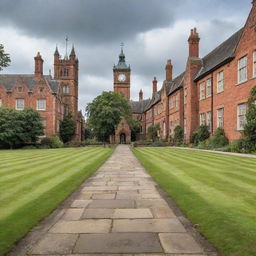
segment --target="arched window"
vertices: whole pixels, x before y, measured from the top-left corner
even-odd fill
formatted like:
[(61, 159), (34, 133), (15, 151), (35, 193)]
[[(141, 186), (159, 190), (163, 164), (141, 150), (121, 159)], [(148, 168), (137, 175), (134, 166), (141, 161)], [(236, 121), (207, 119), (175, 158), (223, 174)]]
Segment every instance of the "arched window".
[(69, 75), (69, 70), (66, 68), (64, 68), (63, 72), (63, 76), (68, 77)]
[(63, 93), (65, 94), (69, 94), (69, 86), (68, 85), (64, 85), (63, 88)]

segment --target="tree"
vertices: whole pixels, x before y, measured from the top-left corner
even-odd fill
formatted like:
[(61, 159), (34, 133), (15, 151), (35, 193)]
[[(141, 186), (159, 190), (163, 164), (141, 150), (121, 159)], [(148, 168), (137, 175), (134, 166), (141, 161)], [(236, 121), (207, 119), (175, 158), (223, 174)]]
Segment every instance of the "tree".
[(38, 140), (38, 136), (40, 136), (44, 135), (44, 128), (42, 124), (40, 114), (35, 110), (31, 108), (28, 108), (21, 112), (20, 112), (22, 123), (22, 141), (25, 143), (34, 143)]
[(244, 134), (246, 139), (250, 145), (252, 151), (256, 149), (256, 108), (256, 87), (254, 87), (251, 92), (250, 96), (248, 100), (248, 108), (246, 116), (247, 123), (246, 124), (244, 127)]
[(110, 135), (114, 135), (116, 129), (118, 125), (122, 119), (129, 120), (131, 117), (131, 110), (130, 106), (129, 101), (120, 94), (115, 92), (103, 92), (100, 96), (96, 97), (92, 102), (87, 105), (86, 111), (88, 119), (87, 120), (88, 125), (98, 140), (106, 142), (109, 141)]
[(204, 141), (210, 137), (210, 133), (208, 129), (208, 126), (204, 125), (201, 125), (198, 129), (193, 132), (192, 137), (192, 142), (194, 145), (198, 145), (199, 142), (203, 142)]
[(75, 122), (71, 113), (67, 114), (60, 123), (60, 136), (63, 142), (65, 143), (71, 141), (72, 138), (75, 134)]
[(140, 133), (140, 124), (139, 120), (135, 120), (131, 119), (127, 121), (129, 122), (128, 123), (130, 127), (131, 131), (131, 141), (136, 141), (137, 139), (137, 134)]
[(175, 127), (174, 132), (174, 141), (175, 145), (181, 145), (183, 143), (184, 137), (184, 131), (182, 127), (178, 125), (178, 126)]
[(148, 138), (154, 142), (155, 141), (158, 139), (158, 133), (160, 130), (160, 125), (158, 124), (154, 125), (153, 125), (149, 127), (148, 128)]
[(10, 55), (4, 52), (4, 47), (1, 43), (0, 46), (0, 71), (4, 68), (2, 67), (7, 67), (9, 66), (11, 61), (9, 56)]

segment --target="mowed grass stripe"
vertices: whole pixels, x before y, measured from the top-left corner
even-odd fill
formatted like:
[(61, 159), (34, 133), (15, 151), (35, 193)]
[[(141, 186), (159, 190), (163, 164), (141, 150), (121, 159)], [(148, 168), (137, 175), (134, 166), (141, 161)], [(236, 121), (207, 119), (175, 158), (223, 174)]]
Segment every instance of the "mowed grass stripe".
[[(65, 154), (58, 154), (57, 157), (55, 155), (44, 159), (41, 161), (35, 161), (37, 162), (31, 161), (29, 163), (21, 165), (19, 165), (18, 169), (17, 167), (10, 171), (11, 170), (6, 171), (6, 173), (1, 173), (0, 171), (0, 187), (2, 182), (6, 183), (6, 181), (12, 182), (10, 181), (15, 178), (15, 181), (18, 181), (18, 178), (23, 176), (25, 175), (26, 176), (28, 172), (31, 172), (31, 170), (37, 171), (37, 172), (42, 170), (44, 168), (49, 168), (52, 166), (54, 166), (59, 163), (63, 162), (63, 158), (65, 161), (74, 157), (71, 153), (72, 152), (68, 152)], [(95, 151), (91, 150), (88, 154), (91, 154)], [(84, 154), (86, 152), (80, 152), (80, 154)], [(38, 166), (42, 166), (39, 169)], [(77, 153), (76, 156), (78, 155)]]
[[(203, 184), (207, 184), (207, 190), (212, 189), (212, 193), (214, 193), (218, 198), (219, 196), (223, 197), (223, 192), (228, 200), (232, 201), (232, 203), (236, 202), (239, 206), (242, 202), (245, 208), (251, 207), (251, 204), (255, 202), (255, 198), (251, 196), (256, 193), (256, 187), (250, 185), (243, 182), (239, 182), (239, 180), (235, 180), (232, 184), (232, 178), (228, 179), (227, 177), (215, 173), (216, 168), (209, 168), (208, 161), (204, 164), (197, 164), (194, 158), (192, 163), (184, 159), (182, 156), (182, 165), (187, 168), (185, 173), (186, 177), (190, 177), (189, 183), (192, 184), (193, 180), (200, 183), (197, 187), (202, 187)], [(180, 167), (175, 162), (179, 163), (178, 157), (173, 157), (173, 154), (169, 154), (168, 156), (163, 156), (166, 154), (163, 152), (158, 152), (153, 149), (152, 153), (156, 158), (162, 159), (164, 164), (166, 162), (169, 167), (172, 162), (172, 166)], [(152, 155), (147, 156), (152, 157)], [(242, 201), (239, 199), (242, 198)]]
[[(255, 243), (256, 239), (256, 205), (254, 193), (240, 194), (240, 187), (226, 183), (227, 190), (233, 189), (233, 195), (228, 194), (224, 191), (219, 189), (219, 181), (211, 182), (213, 177), (211, 172), (215, 172), (214, 168), (206, 170), (203, 166), (194, 168), (193, 163), (197, 161), (197, 157), (200, 157), (200, 153), (204, 154), (204, 152), (188, 152), (191, 156), (191, 166), (186, 162), (184, 163), (183, 159), (185, 155), (180, 149), (179, 157), (172, 157), (172, 151), (177, 153), (177, 150), (167, 149), (151, 149), (137, 148), (133, 151), (152, 176), (160, 185), (176, 202), (183, 211), (193, 223), (199, 224), (199, 230), (221, 251), (220, 255), (233, 256), (252, 256), (256, 255), (256, 247)], [(205, 166), (209, 162), (215, 162), (214, 156), (217, 154), (206, 153), (211, 156), (206, 161)], [(235, 160), (234, 163), (228, 163), (230, 169), (234, 168), (238, 165)], [(216, 163), (220, 170), (223, 170), (221, 165)], [(237, 170), (243, 173), (243, 167)], [(196, 175), (191, 175), (191, 172), (197, 172)], [(215, 182), (217, 189), (212, 186)], [(230, 157), (237, 160), (237, 157)], [(207, 182), (207, 173), (209, 174)], [(246, 203), (249, 200), (251, 204)], [(252, 163), (251, 159), (247, 159)], [(256, 159), (254, 162), (256, 167)], [(163, 156), (168, 150), (168, 153)], [(203, 176), (203, 181), (200, 176)], [(225, 156), (223, 160), (225, 163)]]
[[(72, 167), (72, 165), (76, 164), (76, 162), (81, 160), (78, 157), (82, 156), (84, 161), (85, 161), (97, 152), (94, 151), (90, 152), (85, 156), (84, 155), (83, 157), (84, 153), (83, 151), (78, 154), (72, 156), (68, 158), (64, 158), (64, 159), (60, 165), (60, 162), (56, 162), (42, 166), (39, 167), (39, 175), (37, 172), (32, 175), (32, 173), (35, 169), (35, 167), (27, 174), (25, 178), (24, 177), (20, 178), (17, 178), (17, 181), (8, 183), (4, 186), (1, 186), (0, 202), (0, 206), (2, 203), (3, 198), (4, 200), (3, 204), (4, 203), (8, 203), (6, 201), (10, 195), (15, 198), (16, 194), (18, 194), (22, 193), (23, 194), (28, 193), (32, 190), (31, 184), (33, 181), (33, 187), (57, 175), (61, 175), (64, 171), (63, 172), (64, 166), (67, 168)], [(10, 194), (9, 192), (11, 189), (12, 193)], [(97, 153), (101, 152), (98, 149)]]
[[(75, 155), (78, 154), (84, 149), (75, 149), (73, 152), (73, 158), (69, 161), (74, 165), (70, 166), (65, 164), (63, 170), (62, 174), (56, 172), (56, 176), (44, 184), (42, 183), (39, 187), (32, 182), (31, 185), (32, 188), (30, 196), (34, 200), (23, 201), (23, 205), (4, 218), (0, 220), (0, 254), (1, 256), (10, 249), (14, 242), (26, 234), (32, 226), (33, 227), (39, 220), (48, 215), (53, 210), (89, 176), (98, 168), (99, 168), (112, 153), (114, 149), (100, 148), (86, 158), (87, 153), (79, 156), (78, 162)], [(5, 207), (3, 204), (0, 208), (1, 214)], [(19, 198), (24, 197), (23, 193), (19, 193)], [(12, 203), (15, 205), (17, 201), (12, 199)], [(51, 155), (51, 150), (49, 150), (49, 155)], [(53, 173), (56, 170), (52, 169)], [(59, 152), (57, 149), (55, 153)], [(66, 148), (63, 153), (67, 150)], [(31, 152), (36, 152), (36, 150)], [(41, 191), (37, 190), (41, 189)]]
[[(100, 157), (105, 153), (102, 151), (97, 153), (99, 155), (91, 155), (89, 159), (85, 159), (81, 157), (71, 162), (63, 167), (61, 167), (61, 171), (55, 171), (55, 175), (46, 176), (38, 181), (33, 183), (33, 187), (27, 188), (23, 193), (23, 189), (21, 198), (19, 195), (21, 193), (11, 193), (11, 196), (2, 201), (0, 205), (5, 205), (4, 209), (1, 213), (0, 220), (4, 218), (11, 213), (21, 207), (25, 204), (36, 199), (38, 197), (49, 190), (57, 184), (63, 181), (73, 175), (80, 170), (82, 164), (85, 168), (92, 163), (99, 157)], [(84, 161), (86, 161), (86, 165), (83, 164)], [(13, 200), (15, 200), (15, 204), (12, 203)], [(72, 171), (70, 170), (73, 165)], [(30, 193), (33, 191), (33, 194)]]

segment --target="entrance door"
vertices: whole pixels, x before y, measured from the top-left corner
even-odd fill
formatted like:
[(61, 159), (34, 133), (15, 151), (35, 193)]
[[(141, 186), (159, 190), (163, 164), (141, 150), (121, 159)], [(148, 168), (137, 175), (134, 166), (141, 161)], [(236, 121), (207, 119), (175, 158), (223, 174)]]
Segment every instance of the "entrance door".
[(120, 135), (120, 144), (126, 144), (126, 134), (122, 133)]

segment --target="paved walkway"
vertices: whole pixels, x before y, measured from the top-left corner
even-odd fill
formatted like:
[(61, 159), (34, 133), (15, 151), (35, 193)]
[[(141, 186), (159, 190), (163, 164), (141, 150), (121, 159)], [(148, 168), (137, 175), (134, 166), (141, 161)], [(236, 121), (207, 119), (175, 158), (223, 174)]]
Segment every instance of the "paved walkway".
[(9, 255), (68, 255), (72, 256), (93, 255), (149, 255), (153, 256), (164, 255), (207, 255), (199, 244), (185, 228), (157, 190), (154, 182), (131, 152), (128, 146), (118, 146), (115, 152), (109, 159), (91, 178), (86, 181), (65, 208), (58, 212), (52, 220), (44, 223), (39, 236), (36, 232), (37, 228), (30, 234), (32, 242), (28, 243), (20, 250), (16, 250)]

